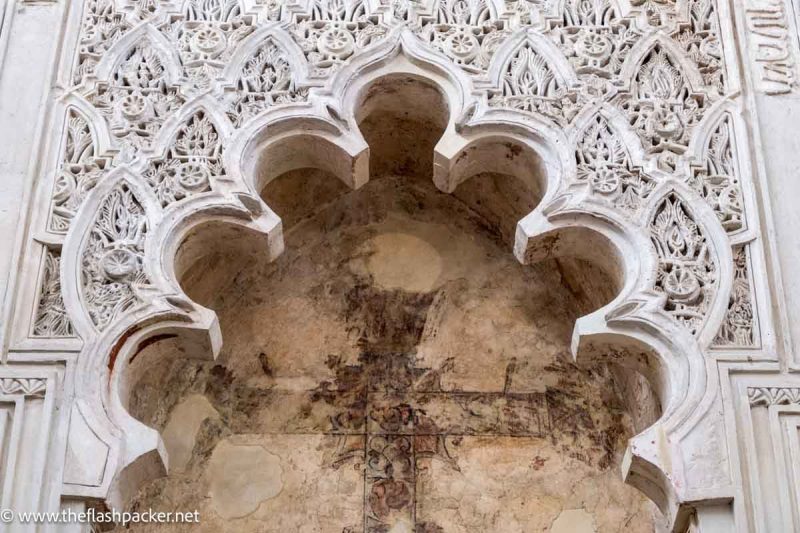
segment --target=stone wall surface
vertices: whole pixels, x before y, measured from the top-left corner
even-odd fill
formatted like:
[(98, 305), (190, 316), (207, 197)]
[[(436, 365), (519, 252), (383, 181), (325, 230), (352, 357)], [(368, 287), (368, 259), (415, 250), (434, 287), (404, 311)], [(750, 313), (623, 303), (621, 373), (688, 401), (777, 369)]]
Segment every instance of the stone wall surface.
[[(0, 3), (0, 280), (0, 509), (19, 511), (147, 510), (201, 511), (201, 525), (131, 525), (137, 531), (527, 532), (604, 531), (790, 532), (800, 530), (800, 384), (797, 373), (800, 344), (796, 187), (798, 6), (785, 0), (100, 0), (5, 0)], [(89, 531), (90, 525), (26, 523), (16, 517), (2, 531)]]

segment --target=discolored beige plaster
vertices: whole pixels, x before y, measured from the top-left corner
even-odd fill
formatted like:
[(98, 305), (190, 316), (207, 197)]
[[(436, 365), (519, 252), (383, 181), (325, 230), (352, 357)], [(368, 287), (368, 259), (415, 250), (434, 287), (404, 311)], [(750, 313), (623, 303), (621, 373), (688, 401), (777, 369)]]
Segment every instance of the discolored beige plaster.
[(377, 285), (385, 289), (399, 289), (415, 292), (428, 292), (435, 288), (442, 272), (442, 259), (436, 248), (426, 241), (412, 234), (396, 232), (380, 233), (365, 243), (367, 258), (367, 270)]
[(573, 533), (586, 533), (618, 531), (644, 533), (653, 532), (653, 523), (646, 505), (637, 512), (641, 505), (641, 497), (618, 482), (618, 471), (614, 469), (599, 471), (578, 459), (567, 457), (539, 438), (503, 436), (448, 438), (447, 446), (457, 470), (444, 461), (434, 459), (426, 462), (425, 472), (418, 487), (419, 508), (416, 515), (425, 522), (448, 525), (443, 529), (449, 533), (468, 533), (479, 531)]
[(594, 525), (592, 515), (583, 509), (572, 509), (562, 511), (551, 526), (550, 533), (594, 533), (597, 531)]
[(191, 457), (197, 433), (203, 421), (211, 417), (218, 417), (217, 412), (204, 396), (197, 394), (192, 394), (184, 399), (172, 410), (168, 421), (162, 433), (162, 437), (168, 453), (170, 471), (184, 471)]
[[(160, 357), (160, 366), (145, 374), (131, 395), (130, 412), (159, 429), (186, 399), (201, 394), (220, 415), (201, 422), (186, 469), (147, 485), (130, 505), (174, 510), (199, 508), (203, 518), (197, 531), (327, 531), (339, 533), (406, 531), (417, 533), (492, 531), (525, 533), (586, 522), (572, 511), (582, 509), (598, 531), (653, 531), (653, 506), (620, 480), (618, 468), (626, 440), (634, 432), (613, 373), (606, 366), (578, 367), (570, 363), (569, 345), (573, 320), (613, 297), (603, 273), (578, 262), (549, 262), (525, 268), (512, 257), (505, 231), (470, 206), (475, 196), (459, 198), (437, 192), (428, 181), (394, 176), (373, 180), (355, 193), (338, 189), (315, 211), (303, 196), (321, 188), (306, 185), (336, 178), (314, 171), (297, 171), (273, 181), (264, 193), (286, 199), (277, 212), (296, 222), (285, 227), (287, 251), (272, 264), (258, 256), (244, 262), (211, 253), (184, 275), (193, 282), (185, 288), (195, 300), (218, 311), (225, 342), (217, 362)], [(481, 200), (484, 210), (503, 197), (487, 194)]]
[(217, 444), (208, 463), (207, 472), (209, 487), (209, 495), (215, 512), (220, 516), (227, 519), (244, 517), (255, 511), (261, 503), (278, 496), (283, 488), (283, 471), (279, 458), (261, 446), (238, 442), (232, 439), (227, 439)]

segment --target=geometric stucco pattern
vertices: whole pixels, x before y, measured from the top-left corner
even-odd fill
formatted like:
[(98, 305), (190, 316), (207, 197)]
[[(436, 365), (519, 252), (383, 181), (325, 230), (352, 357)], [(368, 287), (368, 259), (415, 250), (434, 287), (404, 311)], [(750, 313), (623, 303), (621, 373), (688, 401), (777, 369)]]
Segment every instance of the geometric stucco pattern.
[[(464, 120), (478, 121), (480, 116), (510, 110), (517, 119), (569, 130), (575, 169), (561, 178), (559, 204), (575, 209), (608, 208), (649, 234), (659, 261), (652, 288), (664, 296), (663, 309), (696, 335), (701, 332), (715, 302), (729, 301), (719, 344), (746, 346), (755, 344), (745, 248), (736, 249), (737, 287), (720, 295), (720, 257), (730, 262), (731, 253), (715, 251), (695, 207), (702, 199), (729, 236), (747, 229), (737, 140), (715, 2), (649, 2), (625, 8), (606, 1), (553, 3), (464, 1), (416, 2), (320, 1), (291, 3), (263, 2), (247, 7), (234, 0), (168, 2), (92, 0), (86, 3), (70, 95), (77, 104), (67, 112), (48, 230), (57, 235), (65, 234), (87, 196), (118, 167), (137, 169), (132, 174), (157, 197), (162, 208), (208, 192), (227, 178), (222, 157), (226, 138), (204, 106), (225, 110), (226, 129), (239, 128), (276, 106), (310, 106), (310, 90), (325, 87), (342, 67), (381, 43), (406, 33), (437, 57), (463, 72), (478, 105)], [(81, 263), (82, 302), (95, 327), (102, 331), (119, 313), (136, 306), (139, 287), (148, 285), (143, 259), (148, 217), (135, 189), (122, 182), (100, 204)], [(56, 292), (60, 286), (52, 264), (59, 258), (51, 251), (43, 279), (35, 335), (70, 334), (72, 327)], [(97, 139), (101, 131), (111, 142), (103, 153)], [(164, 127), (169, 118), (186, 115), (184, 121)], [(80, 109), (91, 106), (91, 118)]]
[[(81, 353), (79, 384), (87, 401), (72, 416), (104, 443), (96, 481), (75, 481), (64, 493), (107, 498), (117, 471), (153, 450), (157, 437), (128, 415), (114, 397), (119, 378), (110, 377), (128, 349), (154, 333), (157, 322), (213, 330), (208, 312), (185, 298), (167, 267), (183, 234), (201, 219), (228, 218), (265, 234), (273, 254), (281, 253), (280, 220), (258, 196), (264, 180), (252, 175), (252, 150), (305, 134), (337, 147), (352, 164), (335, 166), (334, 173), (355, 188), (367, 181), (360, 158), (366, 148), (354, 118), (358, 88), (393, 69), (431, 80), (445, 91), (451, 114), (446, 137), (437, 147), (434, 182), (442, 191), (451, 192), (468, 176), (458, 175), (458, 155), (488, 132), (508, 131), (508, 137), (538, 153), (548, 170), (541, 204), (518, 224), (514, 254), (525, 262), (567, 251), (549, 237), (574, 227), (590, 229), (619, 248), (626, 282), (616, 301), (577, 325), (579, 352), (627, 335), (659, 354), (668, 386), (662, 421), (632, 442), (628, 481), (646, 491), (673, 520), (692, 492), (709, 486), (723, 493), (727, 480), (707, 477), (663, 457), (664, 438), (678, 453), (717, 465), (703, 441), (684, 438), (711, 406), (705, 395), (712, 353), (757, 352), (764, 340), (752, 264), (762, 255), (753, 197), (735, 49), (723, 45), (732, 25), (727, 8), (712, 0), (645, 1), (397, 0), (85, 0), (65, 88), (57, 108), (61, 125), (50, 142), (53, 173), (40, 177), (48, 211), (35, 236), (42, 248), (26, 340)], [(578, 256), (593, 253), (572, 242)]]

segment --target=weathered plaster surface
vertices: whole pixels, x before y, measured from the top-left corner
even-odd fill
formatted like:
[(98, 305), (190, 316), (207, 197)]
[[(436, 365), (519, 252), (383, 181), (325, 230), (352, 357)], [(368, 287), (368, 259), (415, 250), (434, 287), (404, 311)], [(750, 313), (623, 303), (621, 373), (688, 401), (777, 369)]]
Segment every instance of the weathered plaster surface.
[[(588, 531), (652, 531), (654, 507), (620, 480), (617, 468), (625, 442), (634, 432), (612, 373), (603, 366), (580, 368), (569, 362), (570, 325), (575, 317), (604, 302), (593, 300), (582, 287), (591, 287), (610, 300), (609, 282), (602, 273), (578, 262), (564, 268), (556, 260), (527, 268), (508, 255), (500, 229), (470, 208), (469, 203), (437, 191), (430, 181), (407, 176), (377, 178), (355, 193), (342, 188), (320, 207), (305, 211), (303, 194), (317, 194), (314, 184), (335, 177), (299, 171), (273, 181), (264, 192), (268, 202), (273, 194), (298, 200), (275, 207), (286, 219), (299, 221), (285, 228), (286, 253), (269, 265), (263, 257), (233, 265), (224, 254), (210, 254), (191, 269), (191, 297), (218, 311), (226, 344), (217, 362), (189, 363), (162, 353), (163, 365), (149, 371), (133, 390), (130, 411), (167, 434), (177, 413), (190, 425), (186, 405), (211, 404), (199, 411), (206, 419), (194, 434), (194, 449), (185, 472), (173, 467), (171, 475), (146, 487), (133, 506), (168, 510), (201, 507), (204, 532), (227, 526), (244, 531), (316, 531), (386, 531), (552, 531), (574, 520)], [(495, 193), (480, 196), (484, 210), (507, 203), (505, 196)], [(517, 181), (511, 176), (493, 176), (498, 184)], [(589, 518), (569, 518), (580, 509)]]

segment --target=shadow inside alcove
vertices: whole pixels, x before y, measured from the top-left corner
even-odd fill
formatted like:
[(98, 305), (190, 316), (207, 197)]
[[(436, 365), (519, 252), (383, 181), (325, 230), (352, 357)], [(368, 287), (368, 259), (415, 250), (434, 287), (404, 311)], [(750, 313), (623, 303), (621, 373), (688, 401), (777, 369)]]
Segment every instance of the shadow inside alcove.
[[(510, 253), (516, 222), (535, 207), (541, 197), (541, 165), (511, 141), (495, 139), (468, 148), (466, 178), (451, 196), (438, 191), (432, 183), (433, 150), (448, 122), (447, 107), (437, 88), (412, 78), (379, 81), (365, 90), (357, 120), (370, 149), (370, 182), (353, 192), (329, 171), (305, 168), (287, 171), (266, 183), (262, 197), (282, 219), (287, 251), (273, 263), (246, 232), (220, 223), (201, 226), (188, 237), (177, 257), (176, 270), (189, 298), (218, 312), (225, 343), (216, 362), (177, 358), (172, 339), (150, 344), (133, 360), (127, 409), (140, 420), (162, 431), (170, 454), (170, 475), (143, 486), (130, 506), (168, 510), (202, 508), (203, 523), (195, 530), (280, 531), (560, 531), (653, 531), (652, 508), (639, 493), (621, 482), (617, 469), (627, 438), (652, 423), (660, 414), (659, 400), (645, 379), (605, 364), (577, 366), (570, 362), (569, 348), (574, 320), (613, 299), (620, 283), (592, 265), (574, 258), (553, 259), (522, 267)], [(522, 159), (518, 165), (477, 164), (499, 155)]]

